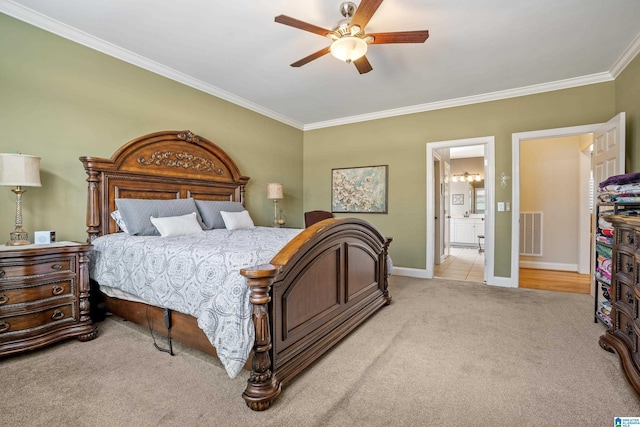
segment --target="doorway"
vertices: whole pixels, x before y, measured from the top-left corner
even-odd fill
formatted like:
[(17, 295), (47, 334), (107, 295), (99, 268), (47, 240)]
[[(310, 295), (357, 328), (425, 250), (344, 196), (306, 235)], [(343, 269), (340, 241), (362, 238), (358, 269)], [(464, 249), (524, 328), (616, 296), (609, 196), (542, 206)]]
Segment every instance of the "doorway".
[[(527, 187), (523, 180), (523, 173), (528, 166), (520, 162), (524, 153), (531, 153), (532, 149), (543, 153), (546, 144), (555, 144), (557, 149), (563, 141), (583, 135), (592, 135), (602, 124), (582, 126), (518, 133), (512, 135), (512, 181), (513, 189), (512, 230), (520, 230), (520, 232), (512, 232), (511, 277), (514, 287), (520, 286), (520, 274), (523, 267), (541, 270), (564, 271), (584, 275), (590, 273), (590, 246), (591, 218), (589, 196), (590, 157), (583, 147), (576, 145), (572, 147), (575, 157), (575, 185), (569, 186), (557, 181), (552, 188), (539, 182), (538, 187), (547, 190), (533, 196), (527, 193)], [(574, 253), (573, 247), (577, 248), (574, 259), (570, 262), (560, 259), (554, 261), (552, 253), (544, 254), (544, 243), (540, 244), (540, 253), (521, 257), (525, 245), (521, 239), (529, 239), (523, 236), (523, 230), (528, 227), (521, 228), (521, 219), (528, 220), (528, 215), (538, 206), (553, 205), (553, 197), (561, 197), (564, 189), (570, 189), (570, 196), (574, 199), (571, 203), (565, 198), (556, 207), (550, 206), (540, 209), (544, 216), (553, 215), (563, 207), (571, 206), (576, 213), (565, 216), (574, 222), (567, 226), (572, 228), (571, 243), (572, 248), (564, 252)], [(541, 233), (541, 241), (548, 240), (546, 247), (561, 251), (561, 245), (549, 245), (555, 234), (551, 229)], [(537, 198), (537, 206), (532, 209), (527, 200)], [(548, 219), (542, 223), (563, 226)]]
[[(440, 219), (447, 220), (448, 213), (441, 209), (436, 210), (437, 200), (443, 205), (442, 200), (444, 192), (441, 185), (435, 185), (445, 178), (436, 169), (435, 165), (438, 158), (442, 161), (445, 153), (447, 158), (447, 164), (450, 160), (448, 154), (450, 149), (455, 149), (470, 146), (482, 146), (484, 153), (484, 194), (482, 194), (484, 203), (484, 236), (480, 242), (482, 251), (481, 253), (484, 263), (483, 273), (486, 284), (494, 284), (494, 261), (493, 257), (494, 225), (493, 207), (494, 191), (494, 183), (495, 141), (494, 137), (481, 137), (465, 139), (427, 143), (427, 196), (426, 252), (427, 256), (426, 265), (426, 278), (433, 278), (435, 274), (436, 256), (440, 256), (441, 248), (436, 246), (436, 235), (442, 228), (439, 223)], [(480, 247), (475, 247), (477, 233), (473, 232), (474, 246), (472, 250), (477, 253)], [(472, 193), (457, 193), (458, 194), (465, 194), (471, 199)], [(464, 197), (456, 197), (464, 203)], [(451, 181), (455, 174), (451, 171)]]

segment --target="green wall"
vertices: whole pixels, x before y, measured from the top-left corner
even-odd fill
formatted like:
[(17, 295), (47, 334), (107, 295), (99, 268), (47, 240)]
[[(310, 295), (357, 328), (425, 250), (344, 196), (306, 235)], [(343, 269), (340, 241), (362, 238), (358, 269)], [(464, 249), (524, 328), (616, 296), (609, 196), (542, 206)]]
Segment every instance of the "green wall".
[(625, 112), (626, 116), (626, 172), (636, 172), (640, 171), (640, 54), (620, 73), (615, 82), (615, 98), (616, 112)]
[[(40, 156), (42, 188), (28, 188), (23, 198), (23, 223), (32, 240), (34, 230), (56, 230), (58, 239), (84, 241), (86, 237), (86, 175), (78, 158), (83, 155), (109, 157), (123, 144), (141, 135), (162, 130), (189, 130), (212, 141), (228, 153), (236, 162), (241, 172), (251, 178), (247, 188), (247, 207), (257, 225), (269, 225), (273, 215), (273, 203), (265, 198), (267, 182), (280, 182), (284, 184), (285, 198), (280, 204), (290, 226), (302, 226), (302, 176), (303, 132), (295, 128), (67, 40), (4, 15), (0, 14), (0, 130), (0, 152), (20, 152)], [(15, 219), (15, 196), (7, 186), (0, 190), (0, 242), (7, 241)]]
[[(575, 88), (472, 105), (426, 112), (308, 131), (304, 134), (304, 209), (329, 209), (331, 204), (330, 179), (331, 168), (389, 164), (389, 210), (387, 215), (364, 214), (359, 216), (373, 223), (386, 235), (395, 238), (389, 250), (396, 266), (426, 269), (426, 143), (495, 135), (495, 201), (511, 201), (512, 191), (510, 184), (504, 189), (497, 185), (501, 172), (511, 177), (511, 155), (512, 133), (590, 124), (604, 122), (615, 115), (615, 83), (609, 82)], [(511, 225), (511, 212), (496, 212), (495, 255), (495, 276), (510, 277)]]

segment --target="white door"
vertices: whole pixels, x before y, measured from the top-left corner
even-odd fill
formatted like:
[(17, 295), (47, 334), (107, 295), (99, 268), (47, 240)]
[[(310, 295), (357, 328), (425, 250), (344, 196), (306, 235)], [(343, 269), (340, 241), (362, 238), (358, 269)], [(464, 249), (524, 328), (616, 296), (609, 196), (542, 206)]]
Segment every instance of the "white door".
[(597, 191), (599, 183), (611, 176), (625, 173), (625, 113), (621, 112), (594, 132), (594, 145), (592, 167), (594, 182), (594, 189)]
[[(593, 154), (591, 166), (594, 183), (594, 203), (598, 203), (597, 196), (599, 183), (611, 176), (625, 173), (625, 113), (621, 112), (595, 131), (594, 130)], [(591, 296), (600, 291), (596, 287), (594, 278), (596, 253), (595, 252), (595, 245), (593, 243), (591, 255)], [(594, 218), (592, 222), (592, 239), (596, 238), (595, 237), (598, 218)], [(594, 205), (593, 210), (595, 216), (596, 210)]]
[(451, 243), (450, 234), (451, 221), (450, 210), (450, 195), (449, 197), (450, 189), (450, 169), (451, 167), (449, 162), (445, 161), (444, 164), (444, 181), (442, 199), (443, 200), (444, 212), (443, 216), (444, 222), (444, 245), (443, 262), (450, 254), (450, 247)]

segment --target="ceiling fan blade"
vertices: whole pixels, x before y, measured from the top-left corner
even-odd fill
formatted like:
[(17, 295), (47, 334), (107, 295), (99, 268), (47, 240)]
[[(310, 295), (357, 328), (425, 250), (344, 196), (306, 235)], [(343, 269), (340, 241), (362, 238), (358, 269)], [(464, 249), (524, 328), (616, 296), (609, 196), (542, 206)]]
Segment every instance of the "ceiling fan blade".
[(330, 47), (326, 47), (314, 53), (291, 64), (292, 67), (300, 67), (330, 52)]
[(367, 36), (373, 36), (374, 40), (369, 44), (378, 44), (401, 43), (424, 43), (429, 36), (429, 30), (423, 30), (421, 31), (391, 32), (385, 33), (377, 33), (367, 34)]
[(358, 25), (363, 31), (366, 26), (371, 18), (384, 0), (362, 0), (351, 20), (350, 25)]
[(364, 74), (370, 72), (368, 71), (372, 71), (372, 67), (365, 55), (353, 62), (357, 69), (360, 74)]
[(324, 28), (311, 24), (284, 15), (280, 15), (275, 17), (275, 22), (279, 23), (310, 32), (323, 36), (327, 36), (327, 34), (331, 31)]

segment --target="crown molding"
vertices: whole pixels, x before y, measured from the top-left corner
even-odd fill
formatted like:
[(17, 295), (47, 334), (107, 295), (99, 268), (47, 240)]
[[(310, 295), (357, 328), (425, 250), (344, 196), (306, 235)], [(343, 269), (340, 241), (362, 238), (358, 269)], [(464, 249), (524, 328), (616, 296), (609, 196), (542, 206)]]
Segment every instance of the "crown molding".
[(373, 120), (442, 109), (462, 106), (499, 100), (542, 93), (610, 81), (615, 80), (609, 72), (604, 72), (585, 76), (547, 83), (477, 95), (411, 106), (332, 120), (308, 124), (304, 125), (303, 130), (305, 131)]
[(303, 124), (259, 105), (178, 71), (163, 65), (72, 27), (9, 0), (0, 0), (0, 12), (54, 34), (100, 52), (167, 78), (235, 104), (298, 129), (303, 129)]
[(618, 77), (620, 74), (626, 67), (636, 56), (640, 51), (640, 33), (630, 44), (625, 50), (622, 54), (612, 66), (610, 72), (614, 79)]

